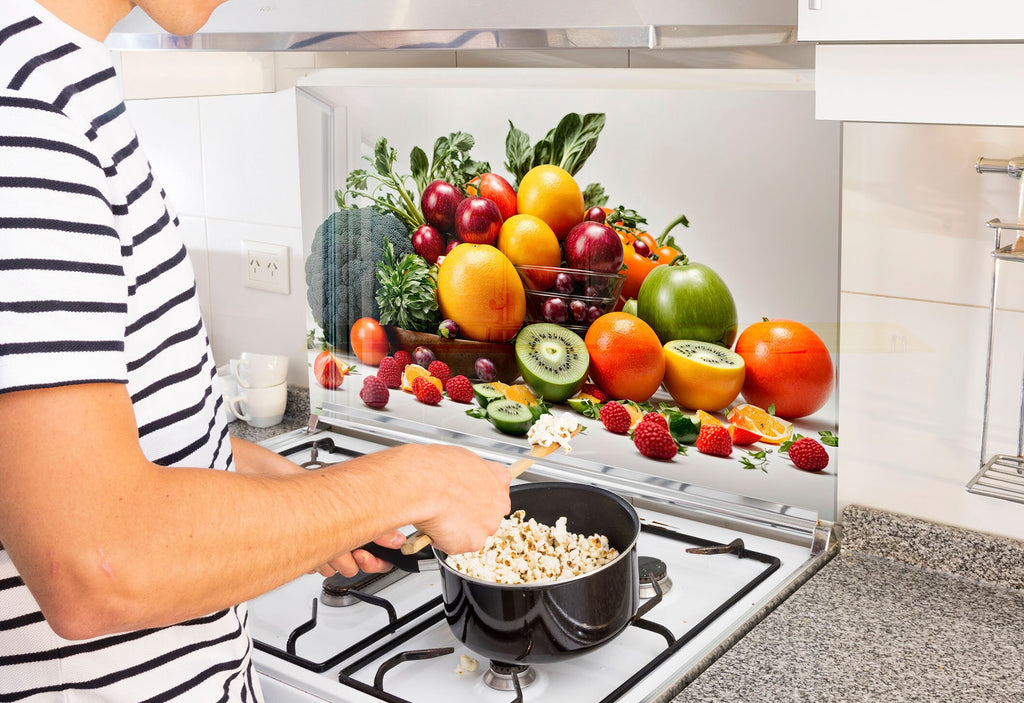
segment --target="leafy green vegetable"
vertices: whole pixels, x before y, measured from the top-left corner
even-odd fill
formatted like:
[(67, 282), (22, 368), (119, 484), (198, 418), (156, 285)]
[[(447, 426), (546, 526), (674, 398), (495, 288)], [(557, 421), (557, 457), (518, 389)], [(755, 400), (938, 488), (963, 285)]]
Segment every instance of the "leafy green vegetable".
[(605, 206), (609, 199), (602, 186), (597, 183), (590, 183), (583, 189), (584, 203), (584, 209), (588, 210), (593, 207), (598, 206)]
[(379, 261), (376, 275), (379, 285), (375, 298), (379, 308), (379, 320), (382, 325), (393, 325), (405, 329), (424, 332), (436, 329), (439, 317), (436, 295), (436, 282), (423, 258), (415, 254), (406, 254), (399, 260), (390, 241), (385, 241), (383, 255)]
[(475, 145), (475, 139), (472, 135), (459, 131), (438, 138), (434, 143), (432, 158), (429, 162), (425, 153), (418, 147), (414, 147), (410, 156), (412, 175), (421, 193), (433, 180), (441, 180), (461, 188), (476, 176), (490, 171), (490, 163), (475, 161), (470, 156), (469, 152)]
[[(589, 113), (584, 115), (569, 113), (562, 118), (556, 127), (550, 130), (544, 138), (531, 145), (529, 136), (509, 122), (509, 131), (506, 138), (506, 168), (512, 176), (512, 186), (517, 187), (522, 177), (533, 167), (544, 164), (554, 164), (575, 176), (596, 148), (599, 136), (605, 125), (606, 117), (604, 113)], [(604, 204), (607, 200), (602, 187), (596, 183), (584, 187), (584, 199), (589, 205)]]
[(819, 431), (820, 440), (823, 445), (835, 447), (839, 447), (839, 440), (838, 436), (829, 431)]

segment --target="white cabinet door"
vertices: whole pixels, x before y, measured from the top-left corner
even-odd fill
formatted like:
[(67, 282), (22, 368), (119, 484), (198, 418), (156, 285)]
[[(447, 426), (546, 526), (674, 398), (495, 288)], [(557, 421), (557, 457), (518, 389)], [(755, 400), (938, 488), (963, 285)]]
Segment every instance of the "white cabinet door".
[(798, 39), (802, 41), (1003, 41), (1024, 40), (1024, 3), (1019, 0), (984, 0), (980, 2), (966, 2), (962, 0), (830, 0), (797, 0), (799, 9), (798, 20)]

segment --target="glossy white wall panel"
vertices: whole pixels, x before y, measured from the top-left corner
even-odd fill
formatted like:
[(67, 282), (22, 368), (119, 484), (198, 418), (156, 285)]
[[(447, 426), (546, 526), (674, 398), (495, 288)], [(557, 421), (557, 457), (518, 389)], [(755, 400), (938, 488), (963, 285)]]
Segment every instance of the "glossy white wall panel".
[(269, 92), (275, 89), (274, 54), (270, 52), (128, 51), (121, 51), (121, 74), (126, 98), (135, 99), (228, 95)]
[[(212, 307), (211, 342), (217, 363), (222, 364), (244, 351), (286, 355), (290, 357), (288, 383), (307, 385), (304, 320), (305, 296), (301, 254), (301, 231), (297, 228), (247, 223), (207, 218), (208, 251)], [(291, 294), (285, 295), (243, 287), (242, 240), (252, 240), (290, 247)]]
[(202, 157), (198, 100), (194, 98), (131, 100), (126, 101), (127, 112), (138, 134), (142, 148), (149, 160), (156, 176), (164, 188), (179, 215), (203, 216), (205, 212), (203, 185), (204, 179)]
[(206, 233), (206, 222), (204, 217), (179, 216), (180, 226), (179, 230), (195, 273), (197, 289), (201, 311), (208, 330), (212, 322), (212, 312), (210, 286), (211, 282), (210, 272), (208, 243)]
[(1015, 40), (1020, 38), (1019, 28), (1024, 20), (1024, 7), (1016, 0), (988, 0), (968, 6), (959, 0), (905, 0), (895, 3), (888, 0), (798, 0), (798, 39), (804, 41), (992, 40), (1004, 39)]
[(200, 113), (207, 216), (212, 218), (290, 227), (300, 226), (297, 146), (294, 90), (286, 90), (276, 93), (200, 98)]
[[(1018, 504), (966, 493), (965, 485), (979, 468), (988, 311), (982, 308), (843, 293), (839, 387), (842, 470), (839, 477), (839, 509), (849, 504), (861, 504), (1002, 535), (1024, 538), (1024, 525)], [(993, 434), (1002, 441), (1016, 434), (1015, 400), (1019, 398), (1019, 376), (1007, 369), (997, 383), (1002, 389), (994, 400)], [(1011, 356), (1024, 346), (1024, 314), (1009, 313), (1001, 326), (1010, 332), (1002, 341)]]
[[(1016, 220), (1020, 182), (1004, 174), (977, 174), (974, 165), (979, 156), (1009, 158), (1024, 153), (1024, 129), (1012, 127), (846, 123), (843, 130), (842, 289), (848, 291), (987, 307), (991, 290), (993, 233), (984, 223), (995, 217), (1010, 221)], [(1011, 309), (1024, 310), (1024, 277), (1006, 277), (1001, 303)], [(1004, 236), (1004, 243), (1013, 241), (1013, 236)]]

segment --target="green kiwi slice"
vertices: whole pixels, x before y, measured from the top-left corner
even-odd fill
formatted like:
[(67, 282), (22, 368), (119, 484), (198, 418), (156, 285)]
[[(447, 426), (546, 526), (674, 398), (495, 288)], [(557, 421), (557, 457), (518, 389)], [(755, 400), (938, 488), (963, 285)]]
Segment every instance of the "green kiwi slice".
[(526, 405), (510, 399), (492, 400), (486, 407), (487, 418), (498, 430), (506, 434), (519, 436), (527, 434), (534, 421), (534, 415)]
[(518, 366), (525, 382), (546, 401), (556, 403), (563, 402), (578, 391), (588, 376), (590, 357), (583, 339), (569, 329), (550, 323), (535, 323), (522, 328), (516, 337), (515, 352)]
[(484, 409), (489, 403), (495, 400), (502, 399), (505, 397), (503, 392), (497, 388), (492, 381), (487, 383), (478, 383), (472, 385), (475, 401)]

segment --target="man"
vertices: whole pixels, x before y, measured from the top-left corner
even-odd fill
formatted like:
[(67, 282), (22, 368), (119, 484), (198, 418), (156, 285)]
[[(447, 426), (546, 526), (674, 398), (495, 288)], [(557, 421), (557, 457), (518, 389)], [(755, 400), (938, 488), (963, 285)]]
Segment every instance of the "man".
[[(212, 384), (216, 371), (196, 301), (194, 278), (172, 214), (131, 127), (103, 38), (134, 5), (127, 0), (5, 0), (0, 9), (0, 701), (60, 701), (259, 700), (243, 606), (236, 605), (317, 568), (326, 573), (382, 570), (386, 565), (357, 547), (373, 540), (394, 548), (404, 539), (395, 529), (412, 523), (450, 553), (478, 549), (509, 508), (509, 471), (457, 447), (398, 447), (315, 472), (303, 472), (267, 450), (229, 437)], [(220, 0), (138, 0), (137, 4), (172, 34), (191, 34), (203, 24)]]

